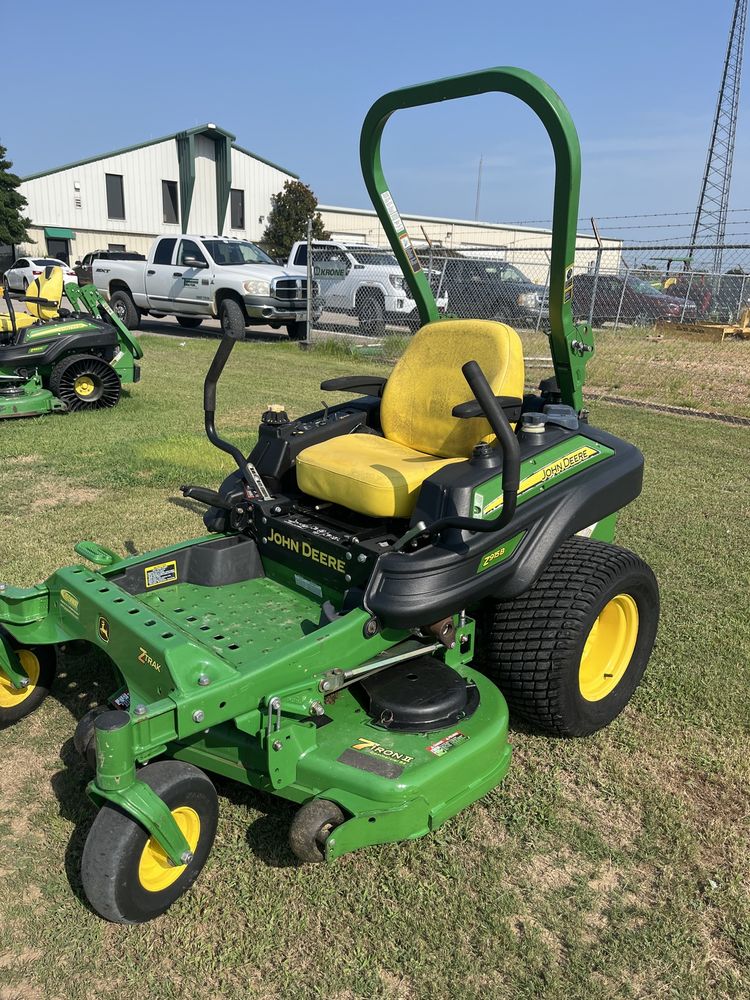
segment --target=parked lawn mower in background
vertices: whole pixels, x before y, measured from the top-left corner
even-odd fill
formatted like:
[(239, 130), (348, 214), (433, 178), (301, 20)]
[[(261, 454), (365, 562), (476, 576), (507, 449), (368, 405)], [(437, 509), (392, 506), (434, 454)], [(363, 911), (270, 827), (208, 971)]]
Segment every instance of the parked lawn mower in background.
[[(237, 465), (218, 491), (191, 484), (182, 494), (205, 505), (208, 535), (128, 558), (92, 542), (80, 542), (75, 550), (92, 565), (61, 568), (35, 588), (5, 587), (0, 600), (0, 725), (17, 721), (40, 705), (55, 676), (55, 645), (83, 639), (107, 656), (119, 678), (110, 699), (79, 720), (74, 744), (96, 770), (88, 792), (99, 808), (82, 853), (81, 883), (93, 908), (108, 920), (136, 924), (161, 914), (191, 886), (207, 860), (217, 830), (218, 800), (209, 772), (298, 804), (289, 832), (290, 848), (302, 862), (331, 861), (356, 848), (424, 836), (497, 786), (510, 766), (509, 710), (554, 736), (587, 736), (611, 722), (627, 705), (645, 670), (656, 633), (659, 602), (655, 575), (636, 555), (612, 544), (618, 511), (641, 491), (643, 457), (635, 446), (589, 424), (581, 408), (585, 361), (594, 348), (590, 329), (572, 324), (571, 297), (580, 172), (578, 138), (564, 103), (539, 77), (515, 68), (495, 68), (387, 93), (371, 107), (363, 126), (359, 152), (366, 185), (423, 321), (389, 377), (358, 375), (326, 380), (321, 389), (350, 393), (355, 399), (292, 420), (279, 404), (263, 413), (257, 444), (249, 457), (218, 434), (215, 422), (217, 382), (243, 329), (226, 328), (203, 385), (206, 436)], [(521, 339), (509, 325), (481, 319), (441, 319), (433, 292), (385, 182), (380, 159), (381, 133), (393, 111), (487, 92), (509, 93), (535, 110), (553, 143), (556, 167), (549, 305), (555, 379), (525, 396)]]
[[(141, 369), (135, 362), (142, 357), (142, 348), (93, 285), (81, 287), (71, 281), (63, 287), (62, 268), (51, 266), (30, 284), (24, 293), (12, 292), (7, 286), (0, 290), (8, 311), (0, 313), (0, 418), (35, 416), (46, 413), (91, 410), (115, 406), (120, 398), (122, 384), (138, 382)], [(73, 311), (60, 307), (64, 290)], [(21, 301), (28, 311), (17, 311), (13, 301)]]

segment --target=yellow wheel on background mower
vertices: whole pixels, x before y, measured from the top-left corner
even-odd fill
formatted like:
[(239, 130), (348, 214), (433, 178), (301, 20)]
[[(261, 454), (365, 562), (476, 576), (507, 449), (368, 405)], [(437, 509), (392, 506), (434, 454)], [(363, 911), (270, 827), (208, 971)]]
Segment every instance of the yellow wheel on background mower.
[(583, 698), (592, 702), (598, 701), (610, 694), (621, 681), (631, 660), (638, 636), (639, 626), (639, 616), (637, 603), (631, 595), (624, 593), (616, 596), (607, 603), (596, 618), (587, 637), (581, 657), (579, 669), (579, 687)]
[(0, 729), (11, 725), (35, 711), (48, 694), (56, 673), (56, 655), (54, 647), (34, 647), (16, 649), (21, 666), (28, 677), (29, 684), (22, 688), (15, 688), (0, 666)]

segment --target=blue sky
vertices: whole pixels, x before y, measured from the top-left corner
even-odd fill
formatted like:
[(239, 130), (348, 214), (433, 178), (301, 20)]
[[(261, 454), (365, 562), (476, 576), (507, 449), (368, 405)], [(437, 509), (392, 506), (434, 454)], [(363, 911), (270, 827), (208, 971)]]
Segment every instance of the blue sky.
[[(11, 84), (0, 124), (0, 139), (22, 175), (211, 120), (234, 132), (242, 145), (294, 171), (313, 187), (321, 204), (368, 206), (358, 166), (358, 131), (369, 105), (382, 93), (395, 87), (493, 65), (519, 65), (543, 76), (566, 101), (580, 132), (583, 156), (582, 216), (694, 210), (697, 199), (732, 9), (732, 0), (661, 0), (624, 4), (618, 0), (538, 0), (526, 3), (487, 0), (324, 3), (147, 2), (47, 5), (43, 29), (28, 40), (28, 11), (21, 5), (3, 5), (5, 38), (25, 38), (29, 44), (3, 46), (3, 78)], [(495, 221), (542, 220), (550, 216), (552, 164), (546, 138), (532, 114), (509, 98), (493, 95), (401, 114), (388, 123), (383, 146), (386, 172), (402, 212), (473, 218), (479, 155), (485, 156), (480, 217)], [(750, 177), (750, 118), (740, 107), (731, 205), (745, 208)], [(53, 110), (60, 87), (60, 115)]]

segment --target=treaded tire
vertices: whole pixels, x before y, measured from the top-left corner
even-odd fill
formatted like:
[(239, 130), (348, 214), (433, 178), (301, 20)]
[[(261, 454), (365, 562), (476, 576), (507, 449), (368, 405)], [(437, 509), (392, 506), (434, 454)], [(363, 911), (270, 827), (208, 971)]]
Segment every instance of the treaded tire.
[(289, 833), (289, 842), (291, 850), (301, 861), (309, 863), (325, 862), (325, 842), (335, 828), (344, 822), (345, 817), (338, 805), (326, 799), (312, 799), (303, 805), (294, 816)]
[[(105, 360), (92, 355), (76, 355), (68, 355), (55, 365), (50, 376), (49, 388), (53, 395), (63, 401), (70, 411), (93, 410), (112, 407), (118, 404), (121, 394), (121, 382), (118, 374)], [(78, 387), (82, 385), (89, 387), (85, 395)]]
[(142, 314), (129, 293), (123, 290), (117, 290), (112, 295), (110, 299), (110, 305), (113, 310), (129, 330), (133, 331), (139, 328)]
[(361, 335), (366, 336), (379, 337), (385, 334), (385, 304), (381, 293), (374, 291), (361, 291), (357, 297), (356, 310), (359, 321), (359, 331)]
[(305, 321), (299, 322), (292, 322), (285, 324), (286, 329), (289, 339), (293, 341), (298, 341), (305, 340), (307, 335), (307, 325)]
[(73, 741), (75, 749), (86, 762), (92, 771), (96, 770), (95, 721), (98, 716), (113, 709), (105, 703), (94, 707), (83, 715), (77, 724), (74, 732)]
[[(15, 651), (20, 654), (24, 649), (33, 655), (35, 662), (35, 671), (38, 675), (33, 683), (33, 690), (15, 704), (13, 694), (7, 687), (7, 677), (0, 681), (0, 730), (12, 725), (34, 712), (48, 695), (53, 683), (57, 667), (57, 654), (55, 646), (32, 646), (26, 647), (18, 646)], [(22, 664), (28, 671), (28, 664)]]
[[(540, 730), (558, 736), (583, 736), (592, 734), (612, 722), (626, 706), (643, 676), (655, 639), (659, 614), (659, 588), (652, 571), (639, 557), (627, 550), (607, 543), (575, 537), (565, 541), (531, 590), (511, 601), (486, 602), (478, 614), (477, 648), (479, 660), (503, 692), (512, 714), (524, 719)], [(637, 636), (630, 659), (614, 689), (598, 700), (586, 700), (580, 690), (579, 675), (582, 653), (593, 625), (603, 608), (618, 595), (630, 595), (638, 610)]]
[(221, 326), (222, 334), (226, 335), (230, 334), (236, 338), (241, 338), (246, 326), (246, 319), (244, 311), (241, 305), (235, 300), (231, 298), (224, 298), (221, 303), (219, 310), (219, 318)]
[(91, 905), (102, 917), (113, 922), (131, 924), (144, 922), (157, 917), (190, 888), (202, 869), (213, 844), (218, 820), (218, 800), (214, 786), (206, 774), (191, 764), (170, 760), (150, 764), (138, 771), (137, 778), (149, 785), (172, 810), (186, 807), (196, 813), (200, 820), (200, 830), (193, 857), (174, 882), (159, 891), (150, 891), (143, 886), (139, 874), (139, 863), (150, 838), (148, 832), (128, 815), (108, 803), (100, 809), (89, 832), (82, 855), (81, 876), (84, 890)]

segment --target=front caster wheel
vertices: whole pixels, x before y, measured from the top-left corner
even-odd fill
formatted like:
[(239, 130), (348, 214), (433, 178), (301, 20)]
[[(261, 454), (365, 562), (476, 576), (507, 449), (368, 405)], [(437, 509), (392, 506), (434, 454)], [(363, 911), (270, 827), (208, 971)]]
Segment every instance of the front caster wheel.
[(190, 888), (204, 866), (214, 840), (218, 818), (218, 800), (212, 781), (201, 771), (192, 765), (177, 761), (161, 761), (146, 766), (138, 772), (138, 779), (151, 787), (167, 805), (190, 847), (193, 857), (186, 865), (173, 866), (156, 840), (135, 820), (110, 804), (102, 807), (91, 828), (83, 850), (81, 873), (83, 888), (92, 907), (104, 918), (114, 922), (130, 924), (144, 922), (159, 916)]
[(28, 685), (20, 689), (15, 688), (0, 667), (0, 730), (17, 722), (37, 709), (49, 692), (56, 672), (56, 652), (53, 646), (38, 646), (30, 648), (21, 648), (16, 650), (22, 667), (29, 679)]
[(74, 746), (79, 755), (85, 760), (92, 771), (96, 771), (95, 721), (98, 715), (111, 711), (110, 705), (103, 704), (96, 706), (85, 714), (77, 723), (73, 738)]
[(290, 827), (289, 840), (291, 850), (302, 862), (317, 863), (325, 861), (325, 843), (333, 830), (344, 822), (345, 816), (339, 807), (333, 802), (322, 799), (313, 799), (301, 807), (295, 816)]

